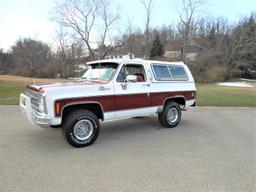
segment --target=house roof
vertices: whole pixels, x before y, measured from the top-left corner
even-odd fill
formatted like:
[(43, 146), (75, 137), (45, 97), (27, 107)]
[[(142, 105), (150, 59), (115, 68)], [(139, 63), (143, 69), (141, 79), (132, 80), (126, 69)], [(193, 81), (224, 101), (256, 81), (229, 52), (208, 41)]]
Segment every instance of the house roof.
[(173, 40), (168, 42), (165, 47), (165, 51), (180, 51), (184, 43), (184, 40), (178, 39), (177, 40)]
[[(177, 40), (173, 40), (168, 43), (167, 44), (165, 47), (165, 51), (181, 51), (182, 47), (184, 46), (185, 42), (184, 40), (179, 39)], [(193, 39), (193, 41), (192, 39), (186, 47), (185, 46), (184, 52), (187, 53), (198, 53), (201, 49), (202, 51), (202, 46), (195, 41), (198, 41), (199, 43), (200, 39), (197, 40)]]

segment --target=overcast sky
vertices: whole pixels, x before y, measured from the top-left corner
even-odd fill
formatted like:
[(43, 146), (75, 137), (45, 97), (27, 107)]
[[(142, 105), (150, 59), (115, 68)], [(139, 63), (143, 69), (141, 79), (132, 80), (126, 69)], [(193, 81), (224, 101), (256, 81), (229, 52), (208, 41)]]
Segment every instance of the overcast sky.
[[(51, 21), (52, 15), (56, 1), (53, 0), (0, 0), (0, 49), (8, 50), (12, 46), (18, 38), (29, 37), (49, 43), (53, 43), (56, 29), (56, 24)], [(204, 9), (204, 15), (215, 17), (221, 16), (227, 18), (232, 23), (237, 22), (240, 17), (247, 16), (253, 11), (256, 11), (256, 0), (209, 0), (207, 5)], [(152, 17), (151, 27), (158, 27), (158, 26), (174, 24), (178, 22), (178, 17), (176, 11), (179, 4), (180, 0), (153, 0), (154, 2)], [(121, 18), (119, 22), (119, 27), (122, 28), (128, 17), (133, 21), (134, 25), (143, 29), (144, 17), (144, 11), (142, 6), (140, 0), (112, 0), (111, 2), (120, 5)], [(59, 2), (62, 0), (56, 0)]]

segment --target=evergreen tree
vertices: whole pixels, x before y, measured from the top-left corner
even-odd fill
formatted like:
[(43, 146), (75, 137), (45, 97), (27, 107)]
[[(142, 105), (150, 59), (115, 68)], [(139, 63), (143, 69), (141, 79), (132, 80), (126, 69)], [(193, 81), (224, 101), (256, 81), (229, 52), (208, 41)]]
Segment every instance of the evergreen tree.
[(159, 57), (161, 57), (164, 53), (163, 45), (162, 45), (159, 34), (157, 34), (153, 42), (152, 49), (151, 47), (150, 54), (150, 58)]

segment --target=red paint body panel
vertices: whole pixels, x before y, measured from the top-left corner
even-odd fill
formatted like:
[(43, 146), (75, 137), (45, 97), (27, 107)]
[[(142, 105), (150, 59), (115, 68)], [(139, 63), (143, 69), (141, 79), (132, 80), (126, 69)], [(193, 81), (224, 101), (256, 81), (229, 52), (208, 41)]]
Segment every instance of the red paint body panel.
[[(93, 97), (75, 98), (58, 100), (54, 103), (60, 103), (61, 112), (65, 106), (75, 104), (87, 103), (91, 102), (100, 103), (103, 108), (103, 112), (109, 112), (114, 111), (131, 109), (142, 108), (153, 106), (162, 106), (167, 98), (174, 97), (178, 97), (182, 96), (183, 97), (187, 100), (195, 99), (195, 91), (181, 91), (177, 92), (168, 92), (152, 93), (148, 96), (147, 92), (142, 94), (120, 95), (101, 96)], [(56, 114), (56, 116), (60, 116), (62, 114)]]
[[(55, 103), (56, 106), (56, 103), (60, 103), (61, 112), (63, 108), (68, 105), (77, 104), (88, 103), (92, 102), (96, 103), (100, 103), (103, 108), (104, 113), (105, 112), (110, 111), (114, 111), (115, 109), (115, 96), (100, 96), (96, 97), (91, 97), (79, 98), (75, 98), (59, 100), (58, 99)], [(62, 114), (56, 114), (56, 116), (60, 116)]]
[(157, 93), (153, 93), (149, 94), (151, 95), (151, 105), (154, 106), (160, 106), (164, 104), (164, 101), (168, 98), (177, 97), (181, 96), (185, 98), (185, 100), (189, 100), (194, 99), (194, 95), (193, 97), (192, 94), (193, 92), (195, 96), (195, 91), (180, 91), (178, 92), (167, 92)]
[(139, 94), (121, 95), (117, 95), (116, 98), (116, 110), (120, 110), (133, 109), (137, 108), (150, 107), (151, 105), (151, 100), (147, 93), (142, 93), (144, 94)]

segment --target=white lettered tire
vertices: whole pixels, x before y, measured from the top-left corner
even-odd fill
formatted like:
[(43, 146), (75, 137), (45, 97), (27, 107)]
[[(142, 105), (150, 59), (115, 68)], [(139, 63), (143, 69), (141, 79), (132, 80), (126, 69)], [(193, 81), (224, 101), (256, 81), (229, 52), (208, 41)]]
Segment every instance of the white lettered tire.
[(68, 142), (70, 144), (75, 147), (84, 147), (92, 144), (97, 138), (99, 134), (100, 129), (100, 125), (98, 117), (93, 113), (91, 111), (85, 110), (76, 110), (67, 115), (67, 116), (64, 120), (62, 127), (62, 131), (64, 136)]
[(160, 124), (165, 127), (170, 128), (176, 127), (179, 123), (181, 119), (181, 110), (179, 105), (175, 102), (171, 101), (172, 102), (169, 102), (165, 105), (163, 110), (162, 112), (158, 114), (158, 119)]

